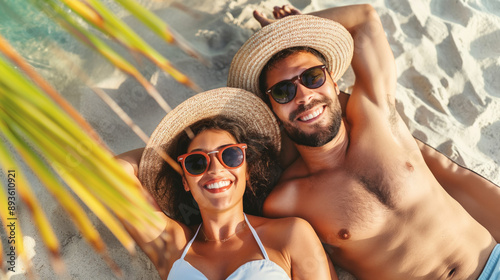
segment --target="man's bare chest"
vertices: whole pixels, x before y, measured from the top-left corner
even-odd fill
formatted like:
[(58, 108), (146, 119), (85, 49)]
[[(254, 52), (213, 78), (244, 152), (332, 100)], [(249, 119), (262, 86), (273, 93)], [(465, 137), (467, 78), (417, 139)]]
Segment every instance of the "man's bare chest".
[(313, 225), (323, 242), (333, 245), (338, 245), (349, 240), (361, 240), (371, 237), (384, 229), (397, 212), (404, 212), (416, 189), (415, 168), (410, 162), (404, 161), (397, 166), (358, 166), (352, 169), (347, 168), (339, 170), (323, 172), (301, 179), (301, 192), (300, 196), (304, 202), (301, 211), (306, 214), (305, 218)]

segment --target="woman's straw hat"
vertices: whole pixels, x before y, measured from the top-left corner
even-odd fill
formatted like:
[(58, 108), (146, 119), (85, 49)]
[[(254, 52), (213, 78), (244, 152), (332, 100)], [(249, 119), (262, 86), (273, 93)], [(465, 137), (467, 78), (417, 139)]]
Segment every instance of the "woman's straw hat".
[(144, 187), (146, 187), (163, 210), (167, 199), (156, 192), (155, 184), (156, 178), (162, 167), (164, 159), (156, 152), (156, 148), (162, 151), (167, 151), (172, 142), (184, 129), (201, 120), (217, 116), (222, 116), (241, 124), (250, 132), (261, 134), (270, 137), (270, 145), (274, 145), (275, 151), (279, 152), (281, 146), (281, 142), (279, 128), (276, 120), (272, 112), (265, 103), (253, 94), (242, 89), (223, 87), (198, 94), (184, 101), (163, 118), (152, 134), (143, 153), (140, 164), (138, 174), (139, 179)]
[(313, 48), (325, 56), (328, 70), (332, 72), (332, 78), (335, 82), (342, 76), (350, 65), (353, 53), (353, 40), (349, 32), (340, 24), (331, 20), (309, 15), (297, 15), (293, 16), (288, 16), (264, 27), (248, 39), (236, 54), (232, 61), (229, 72), (228, 81), (228, 86), (242, 88), (254, 93), (263, 98), (264, 94), (259, 91), (259, 76), (264, 67), (273, 55), (287, 48), (303, 46)]

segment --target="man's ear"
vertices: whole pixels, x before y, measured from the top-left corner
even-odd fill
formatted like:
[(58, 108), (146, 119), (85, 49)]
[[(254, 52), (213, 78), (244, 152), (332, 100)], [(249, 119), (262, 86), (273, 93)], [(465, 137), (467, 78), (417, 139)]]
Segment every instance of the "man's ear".
[(336, 82), (334, 82), (336, 94), (339, 95), (340, 93), (339, 87), (338, 86)]
[(189, 192), (190, 191), (189, 186), (185, 178), (185, 176), (182, 176), (182, 180), (183, 186), (186, 192)]

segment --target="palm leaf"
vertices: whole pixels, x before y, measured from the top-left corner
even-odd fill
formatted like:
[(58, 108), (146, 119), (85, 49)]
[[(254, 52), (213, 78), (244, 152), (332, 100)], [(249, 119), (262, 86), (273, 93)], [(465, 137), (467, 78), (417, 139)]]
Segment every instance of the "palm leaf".
[[(98, 0), (74, 1), (76, 0), (61, 0), (64, 4), (80, 16), (86, 21), (93, 26), (116, 40), (131, 51), (139, 53), (146, 57), (179, 82), (198, 92), (202, 90), (186, 76), (173, 67), (169, 61), (160, 54), (117, 17)], [(166, 32), (169, 36), (173, 38), (173, 34), (169, 34), (167, 30)], [(138, 13), (137, 11), (132, 11), (133, 14)]]
[[(104, 223), (129, 252), (133, 253), (135, 243), (119, 221), (126, 221), (132, 227), (138, 229), (156, 228), (160, 224), (153, 208), (142, 194), (141, 188), (120, 166), (89, 124), (38, 74), (31, 67), (0, 35), (0, 52), (15, 65), (8, 62), (0, 56), (0, 136), (0, 166), (8, 178), (8, 170), (22, 170), (13, 158), (20, 158), (61, 205), (87, 241), (106, 261), (116, 274), (120, 274), (119, 269), (106, 252), (106, 246), (85, 212), (74, 197), (73, 193)], [(171, 65), (169, 61), (152, 48), (99, 1), (95, 0), (82, 1), (48, 0), (34, 3), (74, 35), (99, 53), (119, 69), (135, 78), (167, 113), (171, 109), (154, 87), (136, 68), (105, 42), (74, 18), (74, 14), (89, 23), (106, 36), (114, 39), (131, 52), (143, 55), (184, 85), (199, 90), (197, 86)], [(61, 271), (63, 267), (59, 254), (59, 243), (38, 201), (26, 179), (17, 172), (16, 191), (29, 210), (52, 259), (54, 270)], [(155, 16), (132, 1), (121, 0), (121, 4), (168, 43), (175, 43), (189, 54), (202, 59), (187, 44), (164, 23)], [(147, 143), (148, 137), (114, 101), (100, 89), (94, 91)], [(3, 191), (0, 197), (1, 217), (4, 228), (8, 232), (8, 199)], [(29, 262), (23, 249), (21, 230), (18, 225), (16, 235), (18, 244), (16, 253), (27, 263)], [(180, 169), (177, 163), (158, 150), (176, 169)], [(19, 156), (12, 156), (11, 146)], [(86, 80), (85, 74), (80, 72), (79, 76)], [(4, 184), (3, 189), (9, 189)]]
[(187, 42), (164, 22), (158, 17), (134, 1), (130, 0), (115, 0), (118, 2), (130, 12), (132, 13), (141, 21), (160, 37), (169, 43), (178, 45), (183, 51), (187, 53), (201, 61), (205, 64), (209, 64), (201, 55), (189, 46)]

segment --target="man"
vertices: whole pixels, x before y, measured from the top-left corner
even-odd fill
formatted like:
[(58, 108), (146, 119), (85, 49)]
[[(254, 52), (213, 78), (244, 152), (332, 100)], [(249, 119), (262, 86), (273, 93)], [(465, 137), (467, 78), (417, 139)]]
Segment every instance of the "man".
[[(323, 18), (304, 16), (288, 16), (300, 12), (287, 6), (275, 10), (275, 15), (279, 20), (266, 26), (251, 37), (238, 52), (233, 60), (229, 73), (228, 85), (252, 91), (268, 102), (279, 119), (287, 135), (293, 140), (300, 155), (285, 171), (278, 185), (265, 201), (264, 213), (271, 217), (298, 216), (310, 221), (334, 262), (361, 279), (478, 279), (498, 279), (500, 248), (495, 240), (500, 240), (500, 189), (480, 176), (456, 165), (443, 156), (414, 139), (395, 109), (396, 72), (394, 59), (378, 16), (370, 5), (358, 5), (325, 10), (312, 14)], [(341, 95), (335, 82), (343, 74), (350, 61), (357, 79), (348, 101)], [(256, 17), (264, 26), (270, 22), (257, 13)], [(336, 20), (339, 24), (322, 18)]]

